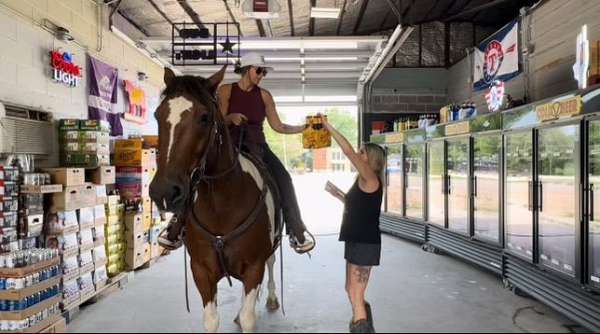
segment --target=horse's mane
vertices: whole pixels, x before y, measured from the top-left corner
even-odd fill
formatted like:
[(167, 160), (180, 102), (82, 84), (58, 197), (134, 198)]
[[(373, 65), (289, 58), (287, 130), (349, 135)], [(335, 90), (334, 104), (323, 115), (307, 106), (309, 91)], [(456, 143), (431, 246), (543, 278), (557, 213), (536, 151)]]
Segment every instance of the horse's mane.
[(163, 97), (167, 96), (171, 96), (177, 94), (185, 93), (203, 100), (207, 98), (207, 93), (211, 94), (208, 83), (207, 79), (201, 77), (188, 75), (182, 76), (177, 76), (173, 78), (169, 84), (161, 94)]

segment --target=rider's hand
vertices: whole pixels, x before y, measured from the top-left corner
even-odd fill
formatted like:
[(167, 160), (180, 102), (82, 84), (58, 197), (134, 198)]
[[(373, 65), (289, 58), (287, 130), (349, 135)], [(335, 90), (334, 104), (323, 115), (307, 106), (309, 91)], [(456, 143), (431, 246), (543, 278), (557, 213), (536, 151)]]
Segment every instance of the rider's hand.
[(246, 116), (242, 114), (238, 113), (232, 113), (234, 114), (229, 114), (228, 117), (231, 122), (232, 123), (237, 126), (239, 126), (247, 122), (248, 120)]

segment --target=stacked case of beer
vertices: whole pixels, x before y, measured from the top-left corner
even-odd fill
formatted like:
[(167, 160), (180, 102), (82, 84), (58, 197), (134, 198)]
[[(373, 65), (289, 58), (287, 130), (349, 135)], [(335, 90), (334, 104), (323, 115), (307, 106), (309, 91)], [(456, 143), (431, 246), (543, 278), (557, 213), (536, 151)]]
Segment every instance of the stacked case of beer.
[(110, 165), (109, 127), (107, 123), (95, 120), (61, 119), (59, 125), (60, 148), (61, 166), (93, 168)]
[(18, 217), (19, 203), (18, 199), (19, 191), (19, 187), (18, 183), (19, 179), (19, 169), (12, 167), (6, 167), (0, 166), (0, 207), (1, 211), (0, 224), (1, 228), (0, 241), (0, 252), (5, 252), (18, 250), (19, 248), (17, 226), (18, 228)]
[(105, 211), (107, 223), (105, 229), (105, 254), (107, 258), (107, 272), (108, 276), (113, 277), (122, 272), (125, 268), (125, 257), (127, 246), (125, 239), (124, 205), (120, 203), (120, 195), (109, 195), (107, 204), (105, 205), (106, 211)]
[[(107, 187), (113, 186), (116, 181), (114, 166), (105, 166), (89, 171), (88, 176), (93, 183), (96, 190), (96, 205), (94, 209), (95, 225), (93, 237), (94, 241), (94, 247), (92, 254), (95, 267), (92, 278), (97, 291), (106, 285), (108, 278), (108, 269), (107, 271), (108, 258), (106, 248), (106, 237), (108, 218), (107, 212), (109, 200)], [(119, 270), (113, 270), (116, 274)]]
[(138, 139), (120, 140), (115, 143), (115, 158), (117, 187), (125, 203), (125, 220), (127, 248), (126, 257), (126, 263), (127, 269), (132, 270), (139, 268), (151, 259), (152, 249), (150, 241), (151, 228), (153, 224), (152, 211), (152, 203), (149, 197), (149, 186), (156, 172), (156, 148), (145, 148), (143, 139)]

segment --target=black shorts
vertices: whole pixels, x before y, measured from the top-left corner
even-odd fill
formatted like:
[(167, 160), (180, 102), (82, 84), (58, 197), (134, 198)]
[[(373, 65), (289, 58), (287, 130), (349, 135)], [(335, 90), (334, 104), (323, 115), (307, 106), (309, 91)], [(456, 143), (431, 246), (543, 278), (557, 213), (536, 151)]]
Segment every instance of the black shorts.
[(345, 244), (345, 258), (349, 263), (360, 266), (377, 266), (380, 264), (381, 250), (381, 244), (356, 243), (347, 241)]

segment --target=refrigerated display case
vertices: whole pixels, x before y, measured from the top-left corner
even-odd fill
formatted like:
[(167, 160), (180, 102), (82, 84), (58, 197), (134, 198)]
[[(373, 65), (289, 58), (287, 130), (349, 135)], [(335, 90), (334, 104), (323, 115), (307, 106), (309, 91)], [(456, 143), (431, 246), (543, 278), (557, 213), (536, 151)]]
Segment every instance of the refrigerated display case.
[(501, 223), (502, 212), (501, 203), (502, 185), (501, 187), (502, 139), (501, 131), (502, 125), (501, 114), (492, 114), (477, 118), (471, 122), (471, 127), (473, 142), (473, 179), (472, 184), (473, 206), (473, 226), (475, 239), (498, 245), (502, 245), (502, 235), (503, 227)]
[(594, 119), (587, 123), (588, 132), (587, 139), (587, 178), (588, 185), (587, 187), (588, 201), (587, 213), (588, 221), (588, 234), (589, 256), (589, 281), (592, 286), (600, 289), (600, 207), (598, 190), (600, 189), (600, 119)]
[(404, 195), (402, 157), (403, 147), (403, 143), (387, 144), (387, 151), (386, 174), (387, 178), (386, 197), (386, 212), (399, 216), (404, 216)]
[(405, 176), (404, 180), (405, 192), (405, 216), (412, 219), (420, 221), (424, 220), (424, 206), (425, 184), (424, 179), (425, 175), (425, 132), (420, 130), (410, 130), (406, 132), (406, 142), (404, 154), (404, 166)]
[(579, 190), (580, 128), (578, 119), (575, 124), (564, 124), (538, 128), (537, 134), (537, 165), (537, 207), (539, 218), (538, 238), (539, 246), (539, 263), (546, 267), (572, 277), (576, 276), (578, 267), (579, 253), (577, 249), (580, 245), (577, 239), (580, 228), (579, 209), (580, 197)]
[(533, 184), (533, 163), (534, 159), (533, 152), (533, 133), (531, 129), (523, 131), (510, 133), (506, 134), (504, 140), (505, 146), (504, 150), (505, 154), (505, 230), (506, 246), (507, 250), (531, 262), (534, 260), (534, 219), (533, 203), (534, 199)]
[(447, 181), (448, 215), (448, 229), (466, 235), (470, 235), (469, 220), (470, 220), (469, 209), (470, 208), (469, 201), (470, 197), (469, 192), (469, 166), (470, 160), (469, 156), (470, 148), (470, 141), (469, 137), (463, 137), (459, 138), (447, 139)]
[(446, 188), (447, 190), (445, 159), (446, 155), (445, 144), (445, 140), (437, 140), (428, 143), (427, 155), (428, 153), (427, 184), (428, 194), (427, 209), (428, 213), (427, 218), (428, 223), (437, 225), (441, 227), (446, 227)]

